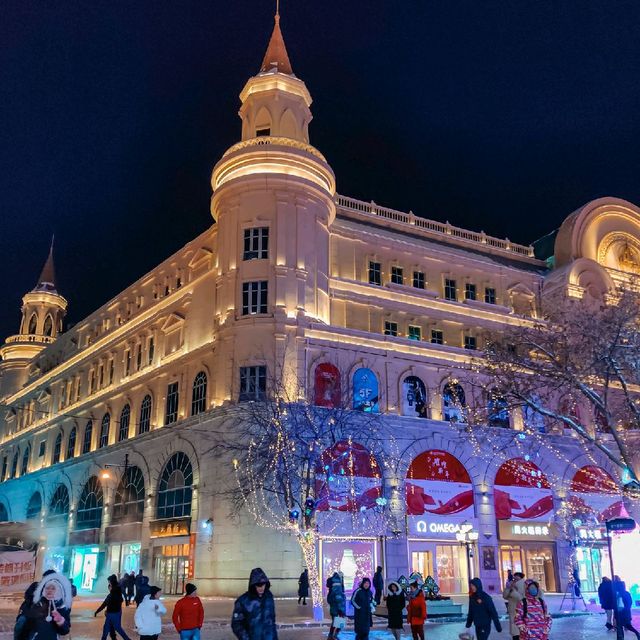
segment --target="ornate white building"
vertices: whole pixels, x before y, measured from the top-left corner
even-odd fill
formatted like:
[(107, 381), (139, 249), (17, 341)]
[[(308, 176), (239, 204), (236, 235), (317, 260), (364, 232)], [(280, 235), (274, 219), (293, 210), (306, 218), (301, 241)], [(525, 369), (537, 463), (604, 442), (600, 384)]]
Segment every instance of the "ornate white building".
[[(575, 468), (592, 465), (573, 438), (547, 433), (575, 464), (565, 469), (550, 459), (520, 460), (535, 482), (515, 477), (508, 467), (478, 455), (459, 423), (461, 406), (475, 394), (460, 377), (460, 369), (482, 345), (481, 332), (538, 316), (545, 295), (598, 296), (638, 271), (640, 251), (640, 209), (614, 197), (591, 202), (575, 212), (537, 249), (336, 194), (336, 179), (325, 157), (310, 143), (311, 97), (305, 83), (293, 73), (277, 19), (261, 68), (240, 93), (241, 139), (221, 157), (212, 172), (211, 227), (68, 331), (62, 332), (67, 300), (57, 291), (51, 253), (35, 288), (24, 296), (20, 329), (0, 347), (0, 522), (0, 536), (30, 538), (39, 542), (38, 569), (56, 567), (72, 576), (82, 591), (104, 590), (104, 575), (142, 568), (169, 593), (181, 592), (184, 580), (195, 579), (201, 593), (234, 594), (242, 590), (250, 567), (262, 565), (280, 595), (294, 591), (302, 560), (294, 540), (227, 519), (228, 508), (215, 496), (217, 462), (208, 452), (211, 433), (235, 403), (259, 396), (278, 363), (285, 363), (306, 390), (300, 400), (325, 405), (338, 385), (350, 392), (355, 409), (381, 412), (385, 425), (409, 439), (396, 477), (384, 478), (385, 492), (412, 483), (398, 510), (403, 526), (376, 538), (355, 530), (321, 541), (322, 572), (341, 566), (350, 577), (383, 561), (389, 578), (416, 570), (435, 576), (444, 592), (466, 592), (466, 552), (454, 535), (465, 520), (479, 533), (471, 566), (497, 592), (508, 568), (522, 568), (551, 591), (565, 588), (570, 544), (553, 520), (558, 505), (572, 491), (611, 505), (618, 499), (606, 487), (616, 472), (603, 460), (601, 488), (591, 491)], [(597, 526), (578, 534), (589, 540), (578, 560), (590, 587), (598, 581), (605, 553)], [(496, 410), (486, 430), (521, 429), (524, 417)], [(550, 475), (563, 478), (563, 489), (549, 484)]]

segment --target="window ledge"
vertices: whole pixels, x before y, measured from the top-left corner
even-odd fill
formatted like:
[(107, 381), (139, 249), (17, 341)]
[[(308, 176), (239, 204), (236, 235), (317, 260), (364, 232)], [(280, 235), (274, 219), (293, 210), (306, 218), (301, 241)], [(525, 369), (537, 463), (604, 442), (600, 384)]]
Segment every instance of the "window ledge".
[(511, 308), (502, 305), (496, 304), (487, 303), (483, 301), (478, 300), (464, 299), (463, 304), (482, 309), (493, 310), (506, 313), (511, 313)]
[(438, 298), (440, 294), (436, 291), (427, 289), (423, 289), (404, 284), (402, 285), (389, 282), (385, 284), (386, 288), (400, 292), (405, 293), (409, 292), (413, 295), (424, 297), (433, 298)]

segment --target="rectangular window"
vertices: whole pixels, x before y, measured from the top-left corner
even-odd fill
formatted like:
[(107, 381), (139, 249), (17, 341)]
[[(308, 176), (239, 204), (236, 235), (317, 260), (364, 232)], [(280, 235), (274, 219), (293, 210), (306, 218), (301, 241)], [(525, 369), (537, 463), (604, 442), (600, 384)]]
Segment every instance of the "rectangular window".
[(95, 388), (95, 374), (93, 370), (91, 370), (89, 374), (89, 393), (93, 395)]
[(270, 136), (270, 128), (266, 127), (268, 128), (260, 128), (256, 130), (256, 137), (263, 137)]
[(0, 482), (4, 481), (6, 477), (8, 464), (8, 458), (9, 457), (5, 456), (3, 457), (2, 470), (0, 476)]
[(165, 425), (167, 425), (176, 422), (178, 418), (178, 403), (179, 399), (178, 386), (178, 382), (173, 382), (167, 386), (166, 408), (165, 415)]
[(155, 347), (154, 337), (150, 337), (148, 343), (148, 363), (150, 366), (153, 362)]
[(80, 400), (81, 394), (81, 379), (79, 376), (76, 380), (76, 392), (75, 396), (76, 402)]
[(457, 291), (456, 282), (454, 279), (450, 279), (446, 278), (444, 286), (444, 295), (445, 299), (450, 300), (457, 300)]
[(39, 449), (38, 454), (39, 457), (43, 457), (45, 455), (46, 451), (46, 440), (42, 440), (39, 445)]
[(475, 336), (464, 336), (464, 348), (470, 350), (476, 350), (477, 346), (477, 341)]
[(420, 341), (421, 339), (421, 327), (419, 326), (413, 326), (409, 325), (408, 328), (408, 332), (407, 337), (412, 340)]
[(240, 390), (239, 401), (258, 400), (264, 398), (266, 391), (266, 366), (249, 366), (247, 367), (240, 367)]
[(425, 276), (424, 272), (414, 271), (413, 274), (413, 288), (425, 289)]
[(262, 259), (268, 258), (269, 227), (258, 227), (244, 230), (243, 260)]
[(465, 286), (465, 299), (470, 300), (476, 300), (477, 289), (475, 284), (470, 283), (466, 283)]
[(392, 266), (391, 271), (391, 282), (395, 284), (404, 285), (403, 269), (402, 267)]
[(491, 288), (487, 287), (484, 292), (484, 302), (488, 304), (496, 304), (496, 292), (495, 288)]
[(382, 284), (381, 267), (381, 263), (377, 262), (370, 261), (369, 264), (368, 275), (369, 283), (380, 286)]
[(104, 368), (102, 364), (101, 363), (99, 367), (98, 380), (98, 388), (102, 388), (104, 383)]
[(142, 362), (142, 345), (138, 343), (137, 347), (136, 360), (136, 369), (138, 372), (141, 368)]
[(131, 371), (131, 352), (132, 351), (128, 350), (125, 353), (125, 376), (129, 376)]
[(384, 335), (393, 336), (397, 336), (398, 334), (398, 326), (396, 322), (386, 321), (385, 320), (384, 327)]
[(109, 384), (113, 384), (114, 378), (114, 361), (110, 359), (109, 364)]
[(430, 342), (433, 344), (443, 345), (444, 343), (443, 335), (443, 331), (439, 329), (432, 329), (431, 332), (431, 337)]
[(242, 315), (267, 314), (267, 281), (258, 281), (256, 282), (247, 282), (242, 284)]

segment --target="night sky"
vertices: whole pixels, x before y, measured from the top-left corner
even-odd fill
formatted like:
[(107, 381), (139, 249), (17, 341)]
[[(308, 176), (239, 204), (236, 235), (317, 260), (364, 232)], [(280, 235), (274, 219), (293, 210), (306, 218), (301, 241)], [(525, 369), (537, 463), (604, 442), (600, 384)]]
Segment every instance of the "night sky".
[[(310, 141), (326, 155), (335, 172), (340, 193), (526, 243), (556, 228), (571, 211), (593, 198), (612, 194), (640, 204), (640, 3), (636, 0), (367, 0), (281, 0), (281, 24), (294, 72), (305, 81), (314, 99)], [(273, 24), (273, 3), (267, 0), (199, 1), (62, 1), (4, 0), (0, 22), (0, 269), (3, 297), (0, 307), (0, 339), (18, 331), (20, 297), (34, 286), (54, 231), (59, 290), (69, 301), (68, 321), (77, 322), (209, 226), (210, 170), (226, 148), (240, 139), (239, 94), (247, 78), (258, 71)]]

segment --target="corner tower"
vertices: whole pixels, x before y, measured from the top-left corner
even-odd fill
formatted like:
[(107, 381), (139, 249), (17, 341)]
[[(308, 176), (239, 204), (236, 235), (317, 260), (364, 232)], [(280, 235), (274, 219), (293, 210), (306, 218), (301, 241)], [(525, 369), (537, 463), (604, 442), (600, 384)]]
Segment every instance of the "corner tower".
[[(329, 228), (335, 216), (335, 176), (325, 158), (309, 141), (309, 132), (311, 96), (304, 82), (294, 75), (280, 27), (280, 17), (276, 13), (274, 28), (259, 72), (248, 80), (240, 95), (241, 141), (229, 148), (213, 169), (211, 211), (218, 228), (218, 277), (216, 303), (216, 321), (223, 340), (225, 331), (233, 331), (234, 337), (227, 362), (243, 362), (264, 349), (264, 345), (283, 337), (309, 322), (329, 323)], [(231, 397), (237, 385), (232, 381)]]
[(58, 293), (56, 285), (52, 242), (48, 256), (36, 285), (33, 290), (23, 296), (22, 315), (19, 334), (8, 337), (0, 349), (0, 394), (3, 395), (18, 390), (26, 380), (28, 363), (48, 345), (55, 341), (62, 330), (67, 307), (67, 300)]

